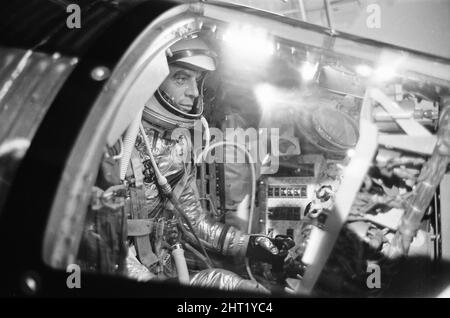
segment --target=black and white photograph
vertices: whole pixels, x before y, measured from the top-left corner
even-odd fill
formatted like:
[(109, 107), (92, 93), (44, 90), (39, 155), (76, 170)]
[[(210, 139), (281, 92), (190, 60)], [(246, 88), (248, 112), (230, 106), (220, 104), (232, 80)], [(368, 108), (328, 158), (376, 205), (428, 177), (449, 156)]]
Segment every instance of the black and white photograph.
[(280, 297), (299, 307), (303, 298), (450, 298), (450, 0), (4, 0), (0, 2), (0, 298), (119, 298), (172, 299), (167, 313), (261, 313), (276, 314), (280, 309)]

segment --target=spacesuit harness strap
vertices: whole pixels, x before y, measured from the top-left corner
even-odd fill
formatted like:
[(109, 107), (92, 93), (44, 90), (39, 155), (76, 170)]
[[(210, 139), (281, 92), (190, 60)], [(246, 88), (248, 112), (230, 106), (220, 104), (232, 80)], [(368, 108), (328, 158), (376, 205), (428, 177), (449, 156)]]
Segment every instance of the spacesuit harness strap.
[(155, 221), (152, 219), (128, 219), (127, 222), (128, 232), (128, 236), (136, 237), (141, 236), (147, 236), (151, 234), (155, 228)]
[(148, 268), (157, 263), (159, 260), (152, 248), (149, 235), (153, 229), (153, 221), (148, 218), (148, 213), (143, 178), (143, 165), (138, 155), (133, 150), (131, 161), (131, 168), (133, 172), (135, 181), (135, 187), (129, 187), (130, 199), (128, 207), (128, 213), (131, 218), (127, 220), (128, 231), (128, 235), (133, 237), (136, 250), (140, 261)]

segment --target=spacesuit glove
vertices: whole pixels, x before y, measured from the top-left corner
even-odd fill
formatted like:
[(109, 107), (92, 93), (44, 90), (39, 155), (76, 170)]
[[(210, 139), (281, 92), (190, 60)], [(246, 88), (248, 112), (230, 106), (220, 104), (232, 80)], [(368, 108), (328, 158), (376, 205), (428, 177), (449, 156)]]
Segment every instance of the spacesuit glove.
[(284, 260), (288, 254), (288, 250), (295, 246), (294, 241), (290, 237), (286, 236), (278, 235), (273, 239), (263, 235), (251, 235), (249, 241), (246, 256), (253, 260), (264, 262), (272, 264), (272, 269), (276, 271), (281, 271), (283, 268), (283, 264)]

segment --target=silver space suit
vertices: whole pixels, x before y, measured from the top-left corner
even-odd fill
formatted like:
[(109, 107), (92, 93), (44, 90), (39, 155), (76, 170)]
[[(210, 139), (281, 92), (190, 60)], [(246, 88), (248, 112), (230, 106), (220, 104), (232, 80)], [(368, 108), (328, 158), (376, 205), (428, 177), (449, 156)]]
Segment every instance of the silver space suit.
[[(192, 151), (189, 140), (183, 136), (175, 140), (165, 138), (145, 120), (142, 121), (148, 139), (152, 145), (152, 152), (161, 172), (167, 179), (178, 195), (179, 204), (188, 217), (199, 238), (203, 241), (206, 249), (217, 253), (243, 259), (248, 246), (249, 236), (233, 227), (213, 220), (202, 209), (197, 191), (195, 169), (192, 163), (184, 161), (187, 153)], [(143, 163), (143, 185), (145, 196), (145, 203), (148, 213), (145, 218), (150, 219), (161, 227), (164, 227), (162, 237), (158, 238), (153, 235), (153, 247), (158, 250), (153, 251), (157, 257), (153, 258), (155, 263), (148, 265), (153, 270), (153, 274), (158, 275), (161, 271), (170, 277), (172, 275), (170, 265), (164, 262), (164, 257), (169, 253), (168, 248), (180, 239), (179, 226), (177, 230), (176, 214), (170, 202), (161, 193), (154, 176), (150, 163), (149, 155), (145, 147), (142, 134), (139, 134), (136, 141), (136, 149), (133, 155)], [(186, 225), (182, 225), (186, 228), (182, 230), (185, 239), (195, 246), (196, 242)], [(129, 265), (138, 264), (134, 261), (128, 264), (129, 273), (136, 273), (137, 268)], [(159, 238), (161, 242), (156, 242)]]

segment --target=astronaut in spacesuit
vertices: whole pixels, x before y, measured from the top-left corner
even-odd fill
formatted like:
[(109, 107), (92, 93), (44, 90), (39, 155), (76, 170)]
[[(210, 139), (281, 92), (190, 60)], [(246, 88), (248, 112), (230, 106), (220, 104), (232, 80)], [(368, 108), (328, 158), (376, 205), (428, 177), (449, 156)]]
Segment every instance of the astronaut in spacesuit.
[[(163, 194), (157, 183), (146, 144), (150, 145), (154, 159), (162, 175), (166, 177), (181, 208), (191, 223), (198, 237), (208, 252), (237, 259), (249, 258), (274, 264), (280, 264), (293, 244), (292, 240), (286, 237), (273, 239), (260, 235), (250, 235), (239, 230), (232, 226), (212, 220), (206, 211), (202, 210), (196, 185), (195, 166), (192, 160), (186, 160), (193, 149), (190, 137), (182, 135), (174, 139), (172, 132), (177, 128), (192, 129), (196, 120), (200, 120), (203, 112), (203, 84), (206, 73), (216, 70), (216, 56), (200, 38), (190, 38), (180, 40), (171, 46), (167, 55), (170, 73), (145, 106), (142, 118), (142, 125), (146, 135), (138, 134), (127, 177), (131, 180), (131, 203), (128, 207), (128, 214), (136, 226), (142, 221), (141, 228), (151, 223), (145, 236), (138, 230), (135, 237), (132, 230), (127, 231), (132, 241), (127, 258), (127, 267), (129, 276), (142, 280), (176, 278), (176, 273), (169, 253), (173, 245), (181, 241), (198, 248), (198, 241), (191, 232), (185, 222), (180, 222), (172, 204)], [(214, 287), (226, 290), (262, 290), (261, 286), (255, 282), (243, 279), (239, 276), (227, 270), (210, 268), (206, 270), (190, 270), (191, 274), (190, 284), (195, 286)]]

